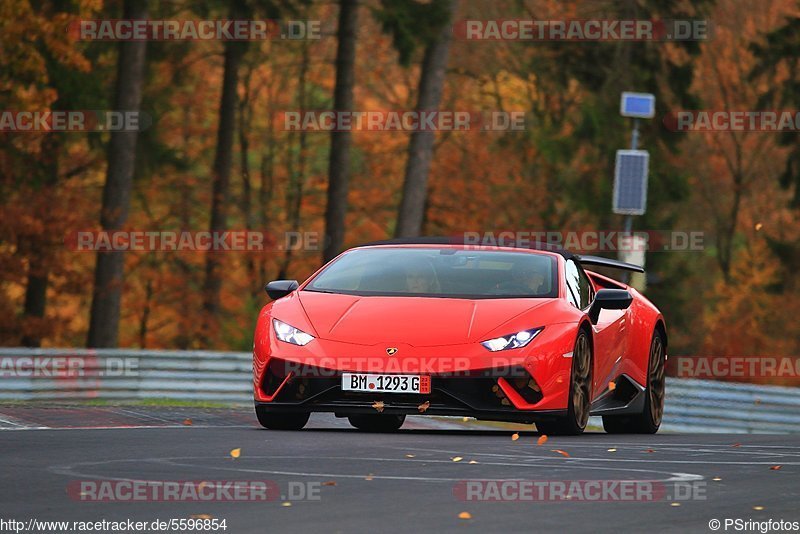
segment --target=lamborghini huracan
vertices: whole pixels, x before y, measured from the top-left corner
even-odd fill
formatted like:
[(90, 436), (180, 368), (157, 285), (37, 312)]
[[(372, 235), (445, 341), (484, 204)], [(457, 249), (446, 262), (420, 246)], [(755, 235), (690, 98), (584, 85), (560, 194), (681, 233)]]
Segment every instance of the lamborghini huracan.
[(261, 425), (270, 429), (301, 430), (313, 412), (331, 412), (363, 431), (390, 431), (400, 429), (407, 415), (465, 416), (485, 420), (535, 423), (539, 432), (552, 435), (582, 434), (590, 415), (602, 416), (603, 426), (609, 433), (655, 433), (660, 425), (664, 407), (667, 336), (664, 318), (656, 307), (632, 287), (588, 269), (593, 268), (644, 272), (640, 266), (600, 257), (579, 255), (548, 247), (459, 244), (449, 239), (390, 240), (356, 247), (340, 254), (303, 282), (277, 279), (264, 288), (273, 301), (260, 311), (255, 332), (253, 356), (255, 412)]

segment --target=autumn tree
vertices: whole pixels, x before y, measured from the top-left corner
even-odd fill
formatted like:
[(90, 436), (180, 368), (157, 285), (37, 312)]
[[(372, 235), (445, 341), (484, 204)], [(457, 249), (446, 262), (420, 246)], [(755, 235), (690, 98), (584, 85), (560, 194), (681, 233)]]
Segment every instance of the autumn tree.
[[(60, 132), (29, 132), (18, 135), (0, 132), (0, 198), (4, 199), (0, 217), (0, 241), (9, 261), (0, 258), (0, 268), (6, 281), (18, 279), (23, 289), (22, 315), (12, 309), (14, 303), (9, 300), (0, 314), (7, 318), (0, 322), (0, 331), (27, 346), (39, 346), (45, 338), (54, 336), (58, 330), (53, 313), (48, 314), (48, 293), (70, 294), (65, 282), (74, 271), (64, 260), (64, 227), (80, 219), (82, 211), (78, 209), (67, 182), (97, 162), (97, 155), (85, 141), (85, 135)], [(61, 30), (73, 20), (91, 13), (72, 2), (44, 1), (32, 6), (26, 0), (14, 3), (4, 3), (0, 8), (0, 91), (0, 110), (48, 109), (54, 111), (89, 109), (102, 94), (101, 78), (91, 71), (93, 65), (85, 49)], [(82, 87), (83, 91), (75, 92), (73, 87)], [(63, 158), (68, 151), (71, 158)]]
[[(761, 107), (778, 106), (797, 110), (800, 106), (800, 16), (788, 15), (780, 26), (754, 42), (750, 47), (757, 60), (750, 73), (749, 80), (758, 83), (761, 88), (760, 101)], [(779, 175), (780, 186), (792, 196), (787, 206), (793, 211), (793, 224), (800, 218), (800, 133), (795, 129), (780, 133), (779, 142), (790, 151), (783, 170)], [(797, 273), (800, 268), (800, 233), (779, 231), (767, 233), (767, 240), (771, 251), (784, 265), (784, 282), (786, 290), (798, 290), (800, 286), (797, 282)]]
[[(401, 200), (395, 232), (395, 237), (407, 237), (419, 235), (422, 229), (428, 185), (428, 176), (434, 146), (435, 132), (426, 130), (417, 130), (411, 134)], [(434, 111), (438, 109), (441, 100), (449, 54), (452, 30), (450, 26), (454, 17), (458, 4), (458, 0), (441, 0), (446, 10), (437, 33), (426, 45), (420, 73), (416, 111)]]
[[(329, 173), (325, 222), (326, 229), (323, 251), (323, 261), (327, 262), (337, 255), (343, 246), (345, 230), (345, 218), (347, 210), (347, 199), (349, 186), (351, 131), (332, 132), (329, 160)], [(336, 61), (336, 79), (334, 93), (334, 111), (347, 111), (353, 109), (353, 88), (355, 81), (355, 57), (357, 36), (358, 0), (340, 0), (340, 6), (338, 28), (338, 43)]]
[[(90, 316), (90, 323), (87, 342), (88, 347), (116, 347), (118, 343), (121, 297), (123, 287), (124, 251), (98, 251), (94, 287)], [(111, 133), (108, 151), (107, 175), (103, 193), (101, 213), (101, 226), (104, 231), (113, 231), (122, 229), (128, 217), (135, 164), (137, 131), (116, 131)], [(146, 40), (120, 42), (119, 47), (117, 77), (113, 109), (136, 112), (140, 109), (145, 63)], [(123, 19), (146, 19), (148, 3), (136, 0), (124, 0)]]
[[(217, 142), (214, 162), (212, 170), (212, 200), (210, 216), (209, 231), (213, 234), (227, 229), (230, 182), (233, 157), (235, 127), (238, 95), (239, 67), (246, 47), (246, 43), (229, 40), (224, 44), (224, 70), (219, 108), (219, 118), (217, 130)], [(222, 283), (222, 261), (217, 251), (209, 250), (206, 257), (205, 276), (203, 291), (204, 328), (201, 337), (208, 341), (217, 327), (220, 310), (220, 291)], [(229, 19), (234, 20), (242, 19), (246, 10), (243, 0), (235, 0), (230, 4)]]

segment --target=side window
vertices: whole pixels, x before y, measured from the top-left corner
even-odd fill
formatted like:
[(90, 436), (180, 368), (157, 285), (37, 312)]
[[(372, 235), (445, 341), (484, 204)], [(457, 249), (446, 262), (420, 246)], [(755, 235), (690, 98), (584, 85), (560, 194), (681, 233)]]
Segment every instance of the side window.
[(593, 299), (593, 288), (591, 282), (588, 277), (582, 269), (578, 269), (579, 277), (580, 309), (586, 309), (591, 303)]
[(580, 275), (576, 263), (572, 260), (568, 260), (566, 263), (565, 275), (567, 288), (567, 295), (569, 302), (577, 308), (581, 309), (580, 302), (580, 294), (579, 285)]
[(579, 309), (584, 310), (590, 305), (593, 298), (593, 291), (591, 283), (587, 276), (574, 260), (568, 260), (566, 264), (566, 283), (568, 290), (568, 298), (571, 303)]

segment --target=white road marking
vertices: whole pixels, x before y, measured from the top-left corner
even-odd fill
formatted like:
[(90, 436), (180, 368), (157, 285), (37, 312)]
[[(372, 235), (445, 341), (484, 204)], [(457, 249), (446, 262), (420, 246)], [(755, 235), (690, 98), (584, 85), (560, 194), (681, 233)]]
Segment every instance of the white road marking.
[(141, 425), (119, 426), (93, 426), (71, 427), (48, 427), (44, 426), (38, 427), (26, 427), (4, 428), (0, 427), (0, 431), (46, 430), (53, 431), (97, 430), (120, 430), (143, 429), (153, 429), (204, 428), (258, 428), (254, 425), (199, 425), (195, 424), (189, 425), (177, 425)]
[[(123, 481), (140, 480), (127, 477), (114, 477), (83, 472), (78, 470), (84, 467), (106, 465), (116, 463), (159, 463), (194, 469), (200, 467), (208, 470), (280, 475), (289, 476), (364, 479), (369, 475), (374, 479), (432, 482), (456, 482), (466, 480), (495, 480), (495, 478), (478, 478), (469, 476), (471, 468), (464, 469), (464, 476), (456, 477), (433, 477), (371, 474), (366, 471), (357, 473), (339, 473), (296, 471), (288, 471), (268, 469), (246, 468), (233, 464), (221, 467), (208, 465), (205, 460), (221, 460), (219, 456), (212, 457), (192, 457), (125, 459), (96, 462), (84, 462), (71, 465), (49, 467), (51, 472), (67, 476)], [(588, 469), (596, 470), (656, 474), (669, 476), (662, 479), (646, 478), (652, 482), (676, 482), (704, 480), (703, 476), (699, 474), (663, 471), (646, 469), (592, 466)], [(416, 463), (428, 464), (433, 463), (452, 464), (451, 460), (363, 457), (353, 458), (329, 456), (315, 456), (316, 460), (335, 460)], [(543, 467), (539, 465), (499, 462), (481, 462), (481, 466), (490, 466), (524, 468)], [(309, 459), (304, 456), (248, 456), (248, 459), (279, 460), (296, 460)], [(193, 463), (183, 463), (187, 460), (196, 460), (205, 462), (201, 466)], [(587, 466), (565, 466), (566, 468), (583, 469)], [(522, 477), (507, 480), (524, 480)]]
[(3, 417), (0, 417), (0, 430), (16, 430), (47, 429), (50, 427), (42, 426), (35, 426), (27, 423), (21, 420), (8, 416), (4, 414), (0, 414)]

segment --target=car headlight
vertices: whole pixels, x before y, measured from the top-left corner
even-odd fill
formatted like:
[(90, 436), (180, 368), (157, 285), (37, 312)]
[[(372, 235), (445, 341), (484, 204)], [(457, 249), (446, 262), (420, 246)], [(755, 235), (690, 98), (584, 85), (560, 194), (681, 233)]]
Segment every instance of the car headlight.
[(273, 325), (277, 338), (282, 341), (300, 346), (304, 346), (314, 339), (314, 336), (306, 333), (290, 325), (276, 319), (273, 319)]
[(524, 347), (532, 341), (543, 329), (542, 327), (522, 331), (504, 336), (488, 340), (481, 343), (487, 350), (493, 352)]

